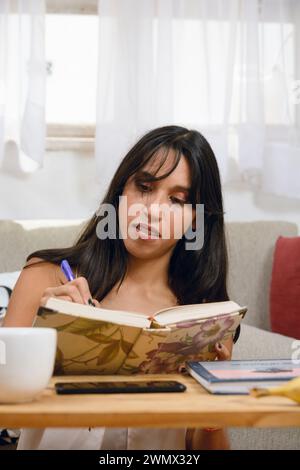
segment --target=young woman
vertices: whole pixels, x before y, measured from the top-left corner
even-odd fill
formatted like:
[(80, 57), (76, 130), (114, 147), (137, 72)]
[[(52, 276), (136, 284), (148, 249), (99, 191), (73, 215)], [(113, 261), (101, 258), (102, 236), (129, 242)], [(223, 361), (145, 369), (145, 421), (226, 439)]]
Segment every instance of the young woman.
[[(45, 303), (49, 297), (53, 296), (74, 302), (85, 303), (92, 297), (96, 305), (106, 308), (133, 311), (142, 314), (151, 314), (160, 309), (176, 305), (228, 300), (226, 285), (227, 267), (227, 257), (224, 228), (222, 195), (219, 172), (215, 156), (209, 144), (199, 132), (176, 126), (165, 126), (149, 132), (138, 141), (121, 162), (113, 178), (103, 202), (115, 208), (117, 235), (120, 229), (121, 237), (99, 237), (99, 223), (104, 220), (104, 215), (94, 215), (74, 246), (66, 248), (43, 250), (30, 255), (12, 294), (4, 326), (31, 326), (39, 305)], [(51, 448), (140, 449), (229, 448), (226, 436), (222, 429), (111, 429), (98, 428), (85, 430), (71, 429), (23, 430), (18, 448)], [(204, 220), (201, 228), (204, 232), (203, 246), (189, 251), (186, 247), (187, 230), (197, 227), (196, 204), (204, 204)], [(216, 346), (217, 358), (222, 360), (230, 357), (234, 338)], [(67, 259), (78, 277), (68, 283), (59, 266), (62, 259)], [(137, 213), (130, 213), (129, 208), (136, 204), (140, 205)], [(161, 236), (167, 226), (168, 236)], [(130, 235), (135, 228), (135, 237)]]

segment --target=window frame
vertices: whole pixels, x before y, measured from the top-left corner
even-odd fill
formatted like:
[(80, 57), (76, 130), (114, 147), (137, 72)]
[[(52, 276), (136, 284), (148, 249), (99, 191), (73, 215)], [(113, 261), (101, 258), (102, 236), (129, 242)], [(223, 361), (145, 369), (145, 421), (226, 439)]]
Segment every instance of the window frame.
[[(95, 134), (95, 125), (78, 125), (68, 124), (48, 123), (46, 127), (46, 151), (52, 151), (71, 150), (87, 152), (91, 152), (94, 150)], [(46, 0), (46, 14), (51, 14), (98, 15), (98, 0)]]
[(46, 13), (51, 14), (87, 14), (96, 15), (98, 8), (98, 0), (46, 0)]

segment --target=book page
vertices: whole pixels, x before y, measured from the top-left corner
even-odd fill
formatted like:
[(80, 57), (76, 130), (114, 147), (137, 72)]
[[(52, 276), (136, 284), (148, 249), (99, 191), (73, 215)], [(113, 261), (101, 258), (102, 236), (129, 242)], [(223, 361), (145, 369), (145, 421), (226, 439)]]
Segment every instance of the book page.
[(151, 322), (146, 314), (116, 310), (104, 309), (58, 299), (54, 298), (50, 298), (47, 302), (45, 307), (55, 311), (74, 316), (93, 320), (110, 321), (116, 324), (140, 327), (141, 328), (150, 326)]
[(210, 318), (223, 315), (232, 314), (243, 311), (244, 315), (246, 312), (248, 307), (242, 307), (238, 304), (232, 301), (226, 301), (224, 302), (219, 302), (198, 304), (184, 305), (170, 308), (162, 310), (156, 313), (154, 317), (157, 323), (161, 325), (167, 325), (178, 322), (187, 320)]

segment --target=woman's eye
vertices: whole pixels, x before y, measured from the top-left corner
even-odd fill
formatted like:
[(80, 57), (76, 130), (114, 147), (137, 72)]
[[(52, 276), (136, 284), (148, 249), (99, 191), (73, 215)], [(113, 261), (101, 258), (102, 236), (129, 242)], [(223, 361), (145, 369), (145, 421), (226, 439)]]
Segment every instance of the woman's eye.
[(178, 204), (183, 205), (187, 202), (184, 200), (182, 200), (175, 197), (170, 197), (170, 199), (174, 204)]
[(148, 185), (141, 183), (137, 182), (136, 185), (138, 189), (142, 192), (149, 192), (151, 191), (151, 187), (152, 186)]

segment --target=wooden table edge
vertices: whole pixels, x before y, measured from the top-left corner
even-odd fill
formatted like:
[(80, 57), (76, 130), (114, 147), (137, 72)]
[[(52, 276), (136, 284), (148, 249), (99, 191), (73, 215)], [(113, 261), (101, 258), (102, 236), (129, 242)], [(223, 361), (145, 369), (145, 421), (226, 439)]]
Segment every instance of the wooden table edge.
[[(83, 376), (77, 377), (71, 376), (53, 377), (50, 383), (50, 388), (44, 391), (40, 399), (31, 403), (10, 405), (6, 404), (0, 405), (0, 427), (18, 428), (79, 427), (126, 427), (169, 428), (219, 426), (226, 427), (300, 427), (300, 406), (288, 399), (279, 397), (269, 397), (257, 399), (248, 396), (230, 395), (221, 397), (209, 394), (192, 377), (180, 374), (167, 374), (144, 376), (113, 376), (89, 377)], [(99, 400), (99, 395), (87, 395), (77, 396), (77, 401), (83, 397), (87, 398), (90, 408), (80, 407), (75, 413), (61, 408), (66, 403), (70, 404), (70, 396), (57, 396), (54, 391), (54, 383), (58, 381), (127, 380), (131, 381), (140, 380), (177, 380), (187, 385), (187, 391), (182, 393), (135, 394), (131, 394), (127, 397), (123, 394), (105, 396), (103, 402), (112, 406), (108, 410), (99, 408), (90, 410), (91, 406)], [(182, 409), (165, 409), (170, 403), (170, 395)], [(149, 409), (149, 402), (156, 399), (159, 404), (158, 410)], [(121, 400), (123, 406), (115, 410), (113, 406), (119, 403), (115, 400)], [(137, 400), (138, 405), (135, 410), (132, 405), (132, 400)], [(132, 409), (128, 411), (124, 408), (130, 405)], [(48, 411), (50, 401), (53, 410)], [(214, 404), (219, 406), (214, 410)], [(196, 408), (201, 405), (201, 409)]]

